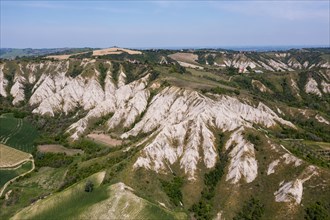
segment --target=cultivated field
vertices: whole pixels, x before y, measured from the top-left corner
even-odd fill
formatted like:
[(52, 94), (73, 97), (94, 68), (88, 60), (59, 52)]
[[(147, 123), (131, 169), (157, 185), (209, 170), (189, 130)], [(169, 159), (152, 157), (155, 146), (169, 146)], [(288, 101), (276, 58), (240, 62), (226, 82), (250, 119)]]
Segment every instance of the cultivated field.
[(85, 152), (79, 149), (70, 149), (65, 147), (61, 145), (50, 144), (48, 145), (38, 145), (37, 148), (38, 151), (44, 153), (64, 153), (69, 156), (71, 156), (79, 154), (83, 154)]
[(27, 153), (23, 152), (7, 146), (0, 144), (0, 168), (5, 168), (18, 166), (20, 164), (24, 161), (29, 160), (31, 157), (31, 155)]
[(55, 55), (47, 56), (47, 58), (51, 58), (59, 60), (64, 60), (69, 59), (69, 57), (73, 55), (78, 55), (76, 54), (67, 54), (63, 55)]
[(191, 53), (175, 53), (170, 55), (169, 56), (169, 57), (177, 61), (185, 62), (193, 64), (199, 64), (195, 61), (198, 59), (198, 55)]
[(0, 143), (1, 143), (19, 150), (30, 153), (32, 152), (34, 148), (33, 143), (38, 134), (37, 130), (30, 124), (22, 119), (14, 118), (12, 114), (4, 114), (0, 116)]
[[(143, 54), (141, 53), (143, 52), (134, 50), (119, 48), (106, 48), (108, 49), (104, 49), (94, 50), (92, 55), (94, 56), (98, 56), (114, 54), (121, 54), (124, 52), (125, 52), (132, 55), (139, 54)], [(89, 52), (84, 52), (80, 53), (67, 54), (59, 55), (53, 55), (47, 56), (47, 58), (51, 58), (59, 60), (64, 60), (68, 59), (72, 56), (77, 55), (88, 53)]]
[(110, 146), (118, 146), (122, 144), (122, 140), (120, 140), (114, 139), (107, 135), (103, 134), (91, 133), (92, 134), (88, 134), (87, 137), (94, 141), (99, 142), (102, 144)]
[(108, 48), (106, 49), (94, 50), (93, 52), (93, 56), (99, 56), (111, 54), (120, 54), (124, 52), (128, 53), (129, 54), (142, 54), (142, 52), (140, 51), (126, 49), (120, 48)]

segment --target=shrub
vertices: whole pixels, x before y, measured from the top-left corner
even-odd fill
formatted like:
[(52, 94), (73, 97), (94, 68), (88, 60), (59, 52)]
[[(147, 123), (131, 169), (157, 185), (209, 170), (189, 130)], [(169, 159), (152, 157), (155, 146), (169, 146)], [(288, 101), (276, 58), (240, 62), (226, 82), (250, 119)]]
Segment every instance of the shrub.
[(99, 81), (102, 87), (103, 88), (104, 88), (106, 75), (107, 74), (107, 70), (109, 70), (102, 64), (104, 63), (99, 63), (99, 71), (100, 69)]
[(180, 177), (176, 176), (169, 182), (161, 180), (161, 183), (165, 193), (167, 194), (171, 201), (172, 202), (177, 206), (179, 205), (182, 200), (182, 194), (181, 190), (180, 190), (183, 184), (183, 179)]
[(214, 57), (212, 55), (208, 55), (206, 59), (209, 65), (213, 65), (214, 63)]
[(94, 185), (92, 181), (88, 180), (85, 185), (85, 192), (92, 192), (94, 188)]
[(315, 204), (311, 205), (305, 209), (305, 214), (304, 218), (308, 220), (324, 220), (329, 219), (329, 206), (328, 209), (327, 209), (324, 204), (318, 201)]
[(36, 152), (34, 157), (35, 159), (35, 165), (38, 167), (48, 166), (49, 167), (57, 168), (66, 166), (72, 163), (73, 161), (73, 157), (69, 156), (66, 156), (65, 153), (59, 153), (55, 154), (51, 153), (46, 153)]
[(252, 197), (252, 198), (245, 202), (242, 209), (233, 219), (234, 220), (260, 220), (264, 212), (264, 205), (261, 204), (260, 201)]
[(73, 70), (68, 71), (68, 75), (74, 78), (82, 73), (83, 69), (83, 67), (77, 64), (74, 64), (73, 68), (71, 69)]
[(169, 71), (171, 72), (169, 73), (174, 73), (174, 72), (182, 74), (186, 73), (186, 68), (182, 66), (178, 63), (176, 63), (173, 65), (172, 66)]
[(204, 175), (204, 182), (205, 186), (201, 194), (202, 194), (200, 201), (196, 204), (195, 204), (191, 207), (191, 211), (194, 212), (196, 219), (211, 219), (212, 217), (212, 205), (211, 201), (215, 194), (215, 189), (218, 183), (221, 179), (224, 174), (228, 159), (228, 153), (231, 149), (223, 153), (222, 150), (224, 143), (224, 136), (223, 134), (219, 134), (218, 140), (219, 140), (218, 148), (219, 158), (218, 162), (216, 164), (214, 169)]

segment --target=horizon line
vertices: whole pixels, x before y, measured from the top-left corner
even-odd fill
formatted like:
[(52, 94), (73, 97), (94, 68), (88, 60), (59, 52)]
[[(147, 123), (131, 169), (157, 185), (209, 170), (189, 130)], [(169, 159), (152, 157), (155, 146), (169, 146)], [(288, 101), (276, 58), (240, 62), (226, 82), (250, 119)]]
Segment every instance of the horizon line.
[(220, 49), (241, 48), (250, 48), (248, 49), (257, 48), (290, 48), (294, 49), (309, 48), (313, 48), (320, 47), (325, 48), (329, 47), (330, 49), (330, 43), (329, 45), (323, 44), (314, 44), (316, 45), (310, 44), (303, 45), (299, 44), (295, 45), (291, 45), (287, 44), (289, 45), (232, 45), (224, 46), (226, 45), (220, 46), (131, 46), (131, 47), (112, 45), (114, 46), (104, 47), (92, 47), (90, 46), (72, 47), (65, 46), (61, 47), (1, 47), (0, 45), (0, 49), (79, 49), (83, 48), (98, 49), (115, 48), (113, 47), (132, 49), (139, 49), (143, 50), (148, 49)]

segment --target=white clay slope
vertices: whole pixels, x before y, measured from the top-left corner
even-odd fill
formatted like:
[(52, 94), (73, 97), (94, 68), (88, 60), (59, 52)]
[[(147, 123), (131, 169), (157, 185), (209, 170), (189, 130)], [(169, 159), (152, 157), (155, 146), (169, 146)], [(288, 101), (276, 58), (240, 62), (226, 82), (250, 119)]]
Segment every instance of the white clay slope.
[(35, 85), (39, 85), (33, 94), (30, 99), (30, 105), (40, 105), (35, 109), (33, 111), (33, 113), (37, 113), (43, 115), (47, 114), (53, 116), (57, 112), (61, 112), (68, 113), (78, 107), (82, 107), (85, 111), (95, 107), (96, 105), (104, 100), (104, 92), (102, 88), (97, 79), (99, 73), (94, 69), (94, 75), (89, 77), (78, 76), (74, 78), (66, 76), (66, 71), (60, 72), (56, 72), (51, 75), (49, 74), (43, 74)]
[(326, 93), (330, 93), (330, 83), (328, 83), (323, 80), (321, 83), (322, 89), (323, 92)]
[[(122, 121), (124, 127), (129, 127), (144, 110), (145, 110), (149, 96), (149, 91), (145, 89), (148, 81), (149, 75), (147, 75), (139, 80), (133, 82), (129, 84), (125, 85), (125, 77), (122, 76), (118, 83), (119, 88), (117, 88), (112, 79), (110, 70), (108, 72), (105, 81), (103, 100), (101, 100), (90, 110), (86, 116), (70, 126), (67, 132), (71, 133), (71, 138), (75, 140), (85, 132), (89, 125), (89, 123), (92, 119), (99, 118), (106, 115), (110, 113), (114, 113), (114, 114), (107, 123), (109, 129), (112, 129), (119, 125)], [(120, 75), (124, 75), (123, 71)]]
[(303, 172), (300, 177), (294, 180), (285, 183), (281, 183), (280, 186), (279, 190), (274, 193), (276, 202), (284, 202), (291, 203), (300, 204), (302, 199), (303, 193), (303, 183), (310, 179), (313, 175), (317, 175), (316, 167), (314, 166), (308, 166)]
[(258, 166), (255, 157), (254, 145), (243, 138), (242, 132), (244, 131), (243, 126), (241, 128), (234, 132), (230, 137), (225, 146), (226, 149), (229, 149), (230, 146), (234, 145), (234, 147), (229, 154), (231, 158), (229, 169), (226, 180), (231, 180), (232, 183), (237, 183), (243, 176), (248, 184), (251, 182), (257, 177), (258, 170)]
[[(247, 104), (241, 102), (237, 99), (226, 96), (216, 96), (214, 100), (202, 95), (197, 92), (173, 87), (166, 88), (153, 98), (143, 118), (132, 129), (121, 136), (122, 138), (126, 138), (130, 136), (135, 136), (140, 133), (154, 132), (155, 136), (154, 140), (145, 147), (143, 151), (143, 155), (139, 157), (134, 166), (135, 168), (142, 167), (160, 172), (167, 172), (170, 168), (168, 167), (178, 161), (181, 167), (189, 177), (190, 179), (194, 179), (198, 163), (202, 162), (208, 168), (213, 168), (217, 159), (216, 149), (214, 145), (215, 138), (212, 132), (212, 127), (224, 131), (232, 131), (243, 126), (251, 127), (253, 123), (259, 124), (268, 127), (274, 126), (278, 122), (294, 128), (294, 125), (278, 117), (273, 111), (263, 104), (259, 103), (258, 107), (253, 107)], [(248, 175), (246, 170), (251, 169), (254, 174), (256, 165), (252, 160), (248, 160), (249, 168), (244, 167), (233, 172), (239, 177), (234, 178), (233, 182), (237, 182), (243, 175), (248, 182), (255, 178), (254, 175)], [(248, 151), (252, 152), (253, 147), (241, 137), (234, 142), (238, 144), (232, 151), (239, 151), (237, 148), (248, 145)], [(233, 163), (237, 163), (237, 160), (243, 160), (240, 153), (231, 153)], [(253, 152), (250, 157), (254, 157)]]
[(10, 93), (14, 98), (12, 102), (13, 105), (15, 105), (19, 103), (20, 102), (25, 100), (24, 85), (24, 84), (26, 80), (23, 76), (17, 75), (16, 74), (14, 80), (14, 84), (11, 88)]
[(3, 71), (4, 65), (0, 65), (0, 96), (7, 97), (7, 95), (6, 88), (8, 84), (8, 80), (6, 79), (5, 79)]
[(312, 78), (309, 78), (307, 84), (306, 82), (305, 89), (306, 93), (314, 94), (318, 96), (322, 96), (322, 94), (319, 89), (318, 86), (317, 82)]
[(280, 118), (272, 110), (262, 103), (257, 106), (252, 106), (233, 97), (216, 95), (208, 97), (195, 91), (173, 87), (164, 88), (148, 102), (150, 95), (148, 86), (149, 80), (148, 74), (142, 78), (127, 84), (125, 71), (121, 68), (117, 84), (113, 81), (111, 72), (107, 71), (103, 88), (98, 80), (100, 73), (96, 70), (95, 62), (82, 61), (81, 65), (89, 70), (88, 74), (82, 74), (74, 78), (67, 76), (69, 62), (61, 62), (46, 62), (43, 67), (28, 66), (32, 72), (37, 68), (43, 72), (38, 80), (29, 77), (29, 81), (37, 81), (32, 91), (33, 93), (29, 101), (30, 105), (35, 106), (34, 113), (53, 116), (57, 113), (69, 113), (80, 107), (87, 111), (87, 115), (71, 125), (68, 129), (72, 139), (76, 140), (85, 133), (93, 120), (113, 113), (112, 117), (106, 123), (110, 131), (117, 127), (130, 128), (144, 111), (143, 117), (127, 132), (122, 134), (121, 138), (127, 138), (131, 136), (136, 136), (141, 133), (152, 133), (153, 138), (148, 141), (140, 156), (134, 164), (135, 168), (142, 167), (159, 172), (166, 172), (171, 171), (171, 166), (177, 163), (190, 179), (194, 179), (200, 165), (210, 168), (214, 167), (218, 158), (215, 143), (215, 136), (213, 131), (217, 130), (233, 132), (226, 146), (234, 145), (229, 153), (230, 161), (228, 174), (226, 179), (234, 184), (243, 179), (248, 183), (256, 179), (258, 166), (255, 156), (253, 144), (244, 139), (243, 133), (244, 127), (251, 127), (254, 123), (266, 127), (271, 127), (279, 123), (294, 128), (293, 124)]

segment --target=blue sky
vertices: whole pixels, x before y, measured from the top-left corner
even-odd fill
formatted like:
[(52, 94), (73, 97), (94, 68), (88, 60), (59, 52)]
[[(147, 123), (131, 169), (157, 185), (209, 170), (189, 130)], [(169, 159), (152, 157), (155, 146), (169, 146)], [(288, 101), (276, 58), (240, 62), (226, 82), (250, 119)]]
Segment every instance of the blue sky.
[(326, 0), (319, 1), (315, 0), (311, 1), (225, 1), (23, 1), (8, 1), (0, 0), (1, 7), (0, 40), (0, 47), (28, 48), (85, 47), (109, 47), (114, 45), (124, 47), (163, 47), (218, 46), (247, 46), (280, 45), (330, 45), (330, 2)]

